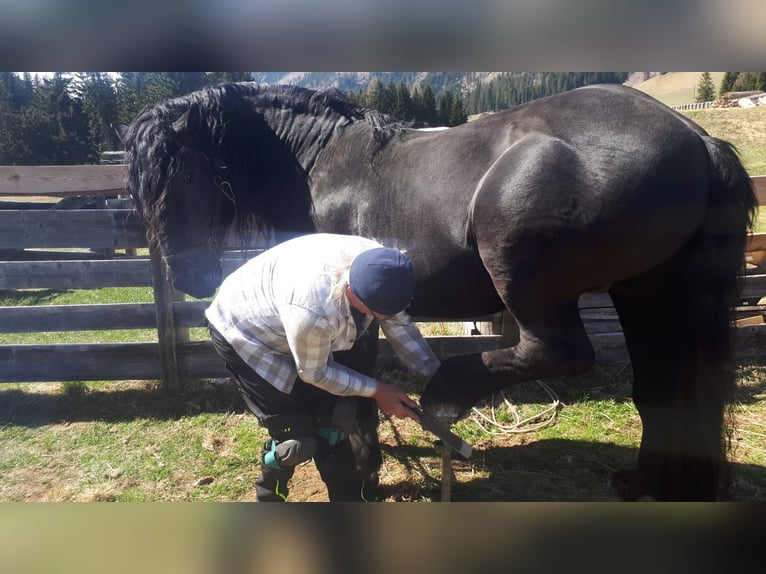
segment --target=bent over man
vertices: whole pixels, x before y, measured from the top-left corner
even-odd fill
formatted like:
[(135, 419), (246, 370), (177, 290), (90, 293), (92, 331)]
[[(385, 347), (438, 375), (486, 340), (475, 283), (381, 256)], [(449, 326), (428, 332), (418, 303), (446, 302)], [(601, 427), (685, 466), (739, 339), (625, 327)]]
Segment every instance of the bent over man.
[(405, 311), (412, 297), (415, 279), (411, 261), (403, 253), (362, 237), (327, 234), (312, 234), (285, 241), (252, 259), (226, 278), (206, 313), (214, 346), (235, 378), (245, 402), (271, 436), (262, 450), (261, 475), (256, 482), (257, 501), (286, 501), (289, 482), (296, 465), (313, 459), (327, 488), (330, 501), (366, 500), (370, 495), (366, 477), (358, 471), (348, 436), (355, 425), (358, 397), (373, 397), (380, 409), (398, 418), (418, 418), (409, 408), (417, 406), (403, 390), (334, 361), (332, 353), (350, 349), (376, 319), (393, 350), (407, 367), (429, 378), (441, 364)]

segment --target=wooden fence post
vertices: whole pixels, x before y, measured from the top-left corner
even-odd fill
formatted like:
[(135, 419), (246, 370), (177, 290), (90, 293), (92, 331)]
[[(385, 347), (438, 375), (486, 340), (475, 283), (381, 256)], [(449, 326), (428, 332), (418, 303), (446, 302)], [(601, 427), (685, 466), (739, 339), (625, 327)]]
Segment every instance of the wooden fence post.
[(466, 329), (466, 334), (495, 335), (501, 335), (500, 348), (504, 348), (514, 346), (519, 340), (518, 324), (508, 310), (498, 313), (493, 316), (491, 321), (478, 321), (471, 323), (465, 323)]
[(151, 258), (152, 274), (159, 348), (159, 355), (161, 366), (163, 386), (164, 390), (171, 393), (178, 393), (185, 382), (184, 377), (179, 370), (178, 359), (176, 352), (177, 334), (173, 309), (174, 291), (167, 276), (166, 266), (160, 255), (155, 249), (151, 249), (150, 254)]
[(501, 312), (501, 322), (500, 335), (502, 335), (501, 344), (501, 348), (505, 348), (514, 346), (520, 341), (518, 325), (512, 314), (508, 310)]

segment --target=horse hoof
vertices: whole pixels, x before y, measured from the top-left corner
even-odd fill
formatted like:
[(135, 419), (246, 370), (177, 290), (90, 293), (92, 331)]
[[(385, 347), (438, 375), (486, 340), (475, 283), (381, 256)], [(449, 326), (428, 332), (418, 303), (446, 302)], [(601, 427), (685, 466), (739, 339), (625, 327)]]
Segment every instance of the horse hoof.
[(423, 411), (427, 414), (433, 417), (442, 423), (448, 424), (452, 424), (464, 416), (460, 409), (456, 404), (448, 403), (428, 403), (423, 406)]

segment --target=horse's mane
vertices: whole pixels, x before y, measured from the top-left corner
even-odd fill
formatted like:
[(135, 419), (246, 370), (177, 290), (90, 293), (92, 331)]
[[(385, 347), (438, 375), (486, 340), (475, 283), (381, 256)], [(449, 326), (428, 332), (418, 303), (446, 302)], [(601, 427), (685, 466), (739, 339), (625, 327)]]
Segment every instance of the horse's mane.
[(304, 114), (318, 118), (328, 115), (335, 122), (346, 124), (364, 122), (370, 126), (372, 136), (367, 146), (367, 158), (369, 162), (390, 138), (410, 125), (371, 108), (363, 106), (347, 97), (341, 90), (335, 88), (323, 91), (317, 91), (292, 85), (276, 85), (266, 86), (253, 83), (232, 84), (246, 96), (252, 98), (258, 107), (271, 107), (290, 108), (296, 115)]
[[(308, 214), (311, 208), (307, 174), (287, 147), (289, 139), (302, 136), (296, 127), (308, 124), (292, 121), (299, 116), (312, 116), (311, 128), (316, 132), (311, 140), (318, 153), (337, 130), (362, 121), (370, 126), (371, 136), (366, 148), (370, 160), (392, 136), (406, 127), (403, 123), (354, 102), (338, 90), (318, 91), (288, 85), (268, 86), (246, 82), (218, 84), (144, 108), (129, 126), (125, 136), (126, 160), (128, 164), (127, 189), (149, 220), (158, 217), (164, 206), (168, 184), (188, 159), (190, 150), (195, 149), (214, 162), (218, 175), (229, 180), (236, 197), (238, 225), (243, 232), (255, 227), (264, 229), (296, 226), (304, 231), (309, 221), (294, 222), (295, 214)], [(271, 109), (289, 111), (283, 125), (271, 128), (265, 125), (262, 112)]]
[(330, 111), (352, 122), (363, 121), (369, 124), (374, 131), (386, 136), (390, 136), (409, 125), (376, 110), (361, 105), (348, 98), (341, 90), (335, 88), (323, 91), (317, 91), (292, 85), (260, 85), (256, 83), (229, 84), (242, 91), (243, 95), (253, 97), (260, 107), (277, 107), (290, 108), (299, 114), (307, 114), (319, 117)]

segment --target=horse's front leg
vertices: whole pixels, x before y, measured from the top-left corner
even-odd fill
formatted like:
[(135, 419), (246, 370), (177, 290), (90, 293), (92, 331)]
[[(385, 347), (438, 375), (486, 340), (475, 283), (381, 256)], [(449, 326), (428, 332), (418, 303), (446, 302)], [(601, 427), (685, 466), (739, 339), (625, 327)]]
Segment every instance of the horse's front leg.
[(512, 384), (544, 377), (576, 375), (590, 370), (594, 363), (594, 351), (580, 319), (576, 303), (565, 305), (557, 305), (557, 314), (516, 314), (519, 325), (519, 342), (512, 347), (479, 353), (454, 356), (443, 361), (441, 367), (429, 382), (421, 398), (421, 404), (427, 412), (446, 422), (453, 422), (467, 415), (470, 409), (486, 397)]

